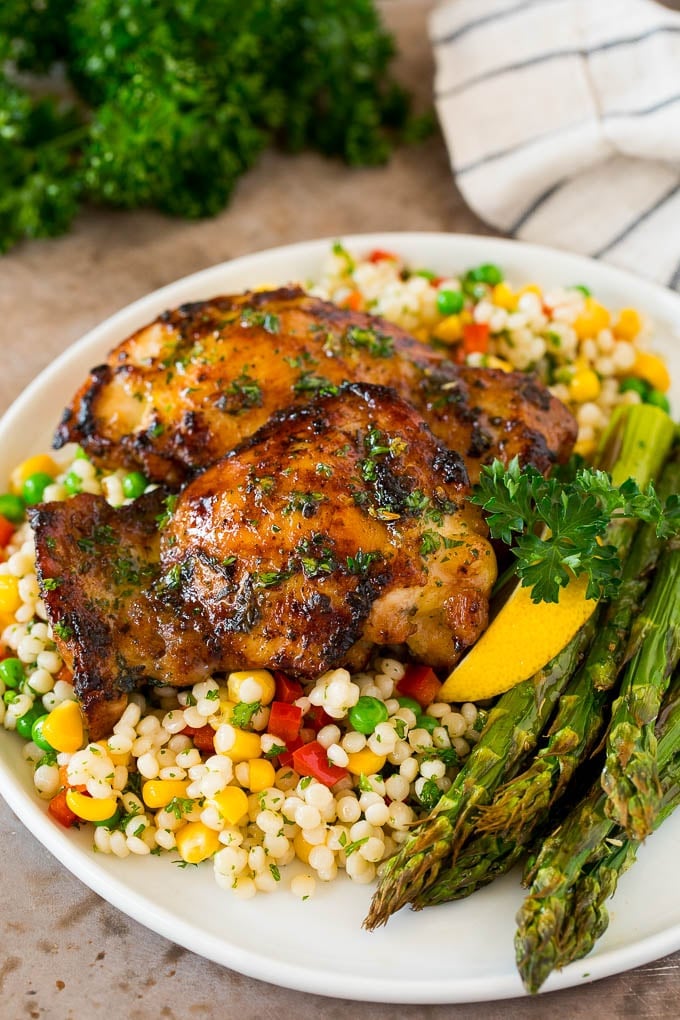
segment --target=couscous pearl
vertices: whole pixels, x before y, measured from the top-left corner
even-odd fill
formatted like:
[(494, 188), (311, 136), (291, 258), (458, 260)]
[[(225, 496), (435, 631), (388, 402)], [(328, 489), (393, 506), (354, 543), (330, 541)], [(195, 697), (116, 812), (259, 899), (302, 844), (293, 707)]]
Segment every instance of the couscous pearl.
[(333, 764), (342, 767), (346, 767), (349, 762), (349, 757), (347, 751), (339, 744), (332, 744), (327, 749), (327, 756), (329, 761)]
[(316, 883), (313, 877), (308, 874), (296, 875), (292, 880), (290, 887), (291, 891), (294, 895), (302, 900), (307, 900), (315, 894)]
[(149, 752), (140, 756), (137, 760), (137, 768), (141, 775), (146, 779), (155, 779), (159, 773), (159, 765), (155, 755)]
[(30, 675), (29, 684), (30, 688), (38, 695), (43, 695), (52, 690), (54, 686), (54, 678), (52, 674), (46, 670), (38, 668)]
[(338, 799), (337, 806), (337, 816), (340, 821), (347, 823), (352, 823), (357, 821), (361, 815), (361, 808), (355, 795), (351, 794)]
[(458, 737), (453, 740), (453, 747), (460, 758), (466, 757), (469, 753), (470, 749), (470, 745), (465, 739)]
[(335, 863), (335, 854), (326, 846), (316, 846), (309, 852), (309, 865), (317, 871), (324, 871), (332, 868)]
[(379, 827), (387, 824), (389, 817), (389, 809), (386, 803), (382, 800), (365, 808), (365, 817), (371, 824)]
[(410, 782), (403, 776), (399, 774), (392, 774), (385, 782), (385, 788), (387, 797), (392, 801), (403, 801), (408, 797), (410, 789)]
[(337, 744), (341, 737), (341, 729), (336, 725), (326, 725), (317, 733), (317, 740), (323, 747), (328, 748), (333, 744)]
[(425, 761), (421, 764), (420, 769), (421, 775), (427, 779), (440, 779), (445, 775), (446, 767), (444, 763), (439, 759)]
[(461, 706), (460, 713), (468, 725), (474, 723), (477, 717), (478, 711), (477, 707), (471, 703), (465, 703)]
[(63, 664), (61, 657), (56, 651), (45, 650), (40, 652), (37, 658), (36, 663), (38, 667), (52, 674), (58, 673)]
[(363, 750), (366, 746), (367, 741), (365, 735), (357, 732), (349, 732), (342, 738), (341, 745), (348, 754), (353, 754)]
[(457, 712), (450, 712), (442, 718), (442, 724), (448, 731), (452, 738), (459, 737), (465, 733), (468, 724), (462, 714)]
[(56, 794), (60, 786), (60, 782), (59, 769), (54, 765), (49, 765), (45, 764), (39, 766), (35, 771), (33, 778), (35, 787), (40, 796), (44, 798), (49, 799)]
[(245, 900), (253, 898), (257, 892), (257, 888), (254, 881), (248, 877), (239, 877), (235, 882), (231, 888), (235, 896), (240, 899)]

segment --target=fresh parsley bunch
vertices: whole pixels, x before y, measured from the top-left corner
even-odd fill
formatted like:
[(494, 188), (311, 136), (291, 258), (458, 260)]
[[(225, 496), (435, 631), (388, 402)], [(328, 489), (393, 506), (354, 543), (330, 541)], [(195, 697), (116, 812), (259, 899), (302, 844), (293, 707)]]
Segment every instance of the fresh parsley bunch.
[[(395, 137), (411, 136), (422, 121), (409, 120), (407, 96), (389, 77), (393, 44), (370, 0), (162, 0), (4, 0), (0, 6), (0, 85), (0, 250), (6, 250), (25, 237), (49, 236), (65, 231), (84, 200), (129, 208), (152, 206), (186, 218), (213, 215), (225, 206), (236, 182), (270, 141), (292, 150), (312, 147), (356, 165), (385, 161)], [(18, 82), (17, 71), (36, 76), (60, 69), (73, 96), (70, 103), (51, 98), (37, 99)]]
[(608, 474), (602, 470), (579, 468), (570, 481), (544, 477), (532, 467), (521, 467), (515, 457), (506, 469), (499, 459), (484, 468), (471, 500), (485, 510), (491, 536), (509, 546), (517, 559), (516, 572), (523, 586), (531, 588), (533, 602), (558, 602), (560, 589), (574, 576), (586, 574), (588, 578), (587, 598), (605, 598), (614, 595), (619, 585), (620, 563), (616, 547), (606, 541), (608, 527), (618, 518), (631, 518), (654, 524), (659, 538), (668, 538), (680, 532), (680, 497), (672, 495), (662, 504), (651, 485), (643, 493), (632, 478), (617, 486), (613, 485)]

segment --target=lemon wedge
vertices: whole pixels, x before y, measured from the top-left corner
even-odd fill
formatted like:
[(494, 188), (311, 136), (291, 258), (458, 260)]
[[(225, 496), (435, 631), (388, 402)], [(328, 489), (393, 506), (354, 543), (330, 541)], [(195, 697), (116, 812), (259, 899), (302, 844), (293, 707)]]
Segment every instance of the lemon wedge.
[(446, 680), (438, 695), (438, 701), (459, 702), (482, 700), (503, 693), (536, 673), (562, 650), (593, 613), (598, 600), (586, 599), (588, 580), (585, 575), (571, 581), (567, 586), (561, 589), (558, 603), (532, 603), (530, 588), (517, 586), (482, 636)]

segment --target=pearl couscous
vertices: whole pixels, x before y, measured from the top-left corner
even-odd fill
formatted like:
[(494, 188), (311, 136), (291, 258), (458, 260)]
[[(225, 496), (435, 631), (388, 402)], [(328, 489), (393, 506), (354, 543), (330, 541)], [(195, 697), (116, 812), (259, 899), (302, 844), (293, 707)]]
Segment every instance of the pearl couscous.
[[(486, 711), (472, 704), (453, 705), (436, 700), (440, 683), (431, 669), (402, 662), (395, 650), (382, 650), (364, 673), (333, 669), (305, 687), (280, 673), (245, 669), (180, 690), (169, 686), (134, 694), (108, 739), (89, 743), (69, 673), (58, 652), (37, 581), (32, 533), (24, 518), (25, 503), (66, 499), (79, 492), (102, 494), (114, 507), (129, 502), (150, 488), (139, 472), (103, 474), (74, 446), (31, 458), (15, 469), (0, 508), (0, 724), (24, 738), (23, 756), (33, 768), (34, 787), (56, 821), (64, 825), (90, 823), (96, 851), (120, 857), (168, 853), (182, 866), (211, 861), (217, 884), (242, 899), (286, 885), (302, 900), (313, 895), (317, 882), (331, 882), (342, 869), (355, 882), (371, 883), (381, 862), (397, 850), (414, 822), (427, 814), (450, 785), (484, 726)], [(616, 403), (646, 400), (662, 404), (668, 384), (665, 364), (648, 350), (649, 328), (635, 309), (606, 310), (581, 286), (544, 292), (537, 284), (508, 283), (498, 268), (487, 264), (460, 276), (436, 277), (425, 269), (408, 269), (398, 257), (382, 251), (357, 261), (338, 245), (315, 292), (346, 306), (366, 309), (399, 323), (423, 341), (446, 345), (457, 360), (504, 369), (535, 370), (574, 411), (579, 423), (578, 449), (587, 458)], [(296, 859), (300, 864), (287, 882), (284, 868)]]

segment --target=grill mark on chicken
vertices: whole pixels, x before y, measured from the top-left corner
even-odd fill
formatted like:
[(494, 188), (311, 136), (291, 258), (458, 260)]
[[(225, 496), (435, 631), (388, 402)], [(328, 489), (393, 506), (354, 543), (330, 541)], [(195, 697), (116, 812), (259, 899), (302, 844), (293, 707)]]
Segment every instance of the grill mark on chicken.
[[(495, 561), (480, 510), (468, 503), (469, 483), (462, 460), (438, 442), (414, 409), (388, 388), (353, 383), (335, 395), (277, 413), (269, 423), (185, 487), (170, 514), (161, 489), (119, 509), (111, 508), (102, 497), (83, 495), (32, 510), (40, 585), (61, 651), (74, 670), (76, 689), (88, 716), (92, 738), (107, 732), (124, 707), (126, 692), (145, 682), (190, 685), (212, 673), (247, 667), (279, 668), (307, 680), (335, 666), (364, 667), (376, 643), (406, 643), (415, 658), (425, 659), (436, 668), (449, 669), (485, 625), (489, 593), (495, 577)], [(58, 578), (58, 585), (45, 585), (46, 578)]]
[[(395, 325), (364, 313), (350, 312), (291, 287), (193, 302), (167, 312), (113, 349), (106, 364), (94, 369), (65, 412), (54, 439), (57, 448), (68, 441), (78, 441), (97, 464), (107, 468), (141, 469), (150, 480), (176, 486), (221, 457), (283, 408), (334, 392), (345, 382), (363, 381), (390, 386), (416, 407), (438, 438), (464, 455), (471, 479), (477, 480), (481, 465), (498, 456), (507, 461), (516, 455), (542, 472), (569, 455), (577, 432), (570, 413), (537, 381), (523, 374), (456, 366), (441, 353), (417, 341)], [(530, 433), (541, 432), (546, 442), (538, 446)]]

